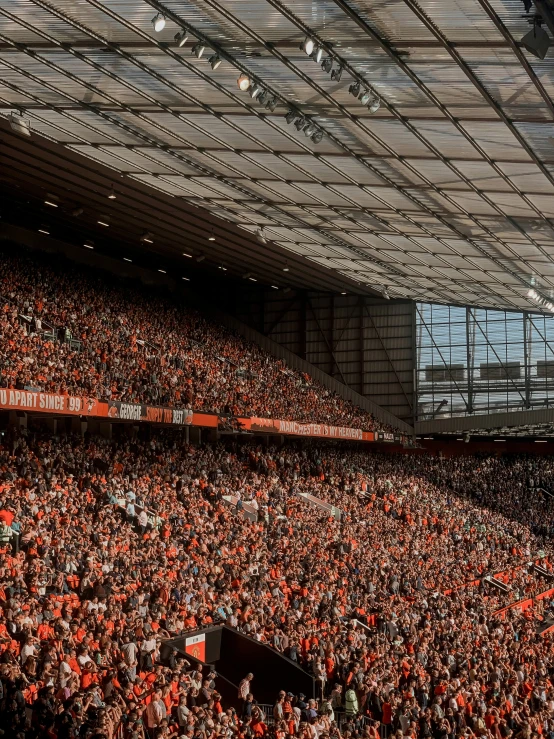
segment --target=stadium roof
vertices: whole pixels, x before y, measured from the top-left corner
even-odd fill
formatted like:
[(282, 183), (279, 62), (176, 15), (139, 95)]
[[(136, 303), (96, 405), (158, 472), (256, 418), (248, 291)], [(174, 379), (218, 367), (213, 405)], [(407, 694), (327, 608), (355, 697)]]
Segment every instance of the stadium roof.
[[(554, 46), (542, 60), (523, 48), (521, 38), (535, 27), (531, 45), (552, 41), (551, 0), (286, 0), (182, 0), (162, 3), (153, 0), (0, 0), (0, 114), (21, 113), (33, 131), (125, 174), (127, 178), (204, 209), (259, 236), (259, 241), (276, 245), (345, 276), (365, 290), (387, 290), (391, 297), (535, 310), (538, 299), (554, 301), (554, 101)], [(165, 27), (157, 33), (152, 20), (161, 12)], [(249, 90), (240, 90), (236, 80), (248, 77)], [(300, 48), (306, 37), (313, 53)], [(527, 296), (532, 285), (538, 298)]]

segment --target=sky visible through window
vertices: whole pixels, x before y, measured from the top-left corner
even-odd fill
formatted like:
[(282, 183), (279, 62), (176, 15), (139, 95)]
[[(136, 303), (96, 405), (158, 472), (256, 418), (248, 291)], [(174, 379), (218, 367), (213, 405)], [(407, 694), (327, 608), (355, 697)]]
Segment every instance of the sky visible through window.
[(465, 307), (418, 303), (416, 309), (418, 412), (419, 420), (435, 417), (545, 407), (554, 404), (554, 316)]

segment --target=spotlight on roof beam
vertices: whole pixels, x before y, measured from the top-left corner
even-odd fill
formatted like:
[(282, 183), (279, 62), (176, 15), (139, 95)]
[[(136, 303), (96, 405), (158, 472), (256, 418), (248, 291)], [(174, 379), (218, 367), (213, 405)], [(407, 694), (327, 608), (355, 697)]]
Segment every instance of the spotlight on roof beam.
[(317, 129), (316, 125), (312, 122), (311, 122), (304, 128), (304, 132), (307, 137), (310, 137), (315, 133)]
[(31, 132), (30, 127), (31, 127), (30, 120), (21, 116), (14, 113), (10, 113), (9, 118), (9, 123), (12, 130), (21, 135), (29, 137), (31, 136)]
[(294, 124), (298, 131), (302, 130), (306, 124), (307, 120), (303, 116), (299, 116), (301, 117), (297, 119)]
[(358, 98), (358, 97), (360, 93), (361, 87), (360, 83), (356, 81), (349, 86), (349, 93), (355, 97)]
[(256, 232), (256, 235), (258, 239), (262, 244), (266, 244), (267, 243), (267, 239), (265, 237), (263, 228), (258, 228)]
[(284, 272), (288, 272), (290, 269), (289, 264), (288, 266), (288, 262), (286, 262), (285, 267), (284, 265), (283, 270)]
[(267, 110), (271, 111), (269, 112), (274, 112), (277, 106), (278, 102), (277, 98), (275, 96), (273, 97), (268, 99), (268, 100), (265, 106)]
[(307, 37), (306, 38), (300, 45), (300, 49), (302, 50), (309, 56), (311, 55), (314, 49), (314, 42), (311, 38)]
[(191, 51), (191, 55), (195, 55), (198, 59), (200, 59), (204, 53), (205, 49), (205, 47), (201, 42), (197, 42), (192, 48)]
[(174, 39), (178, 47), (181, 48), (185, 45), (188, 39), (188, 35), (187, 30), (183, 29), (177, 33), (174, 37)]
[(249, 93), (252, 99), (256, 99), (263, 89), (261, 85), (258, 83), (254, 82), (251, 88)]
[(378, 111), (380, 107), (380, 100), (377, 98), (373, 98), (373, 100), (369, 103), (368, 108), (368, 109), (370, 113), (374, 113)]
[(222, 61), (220, 57), (216, 54), (210, 57), (208, 61), (211, 67), (214, 71), (221, 65)]
[(293, 110), (289, 110), (285, 116), (286, 121), (289, 125), (295, 121), (298, 116), (297, 112)]
[(322, 141), (323, 137), (323, 131), (319, 130), (316, 130), (312, 137), (311, 136), (313, 143), (318, 144)]
[(313, 60), (317, 63), (321, 63), (323, 56), (323, 52), (324, 54), (323, 48), (320, 46), (316, 46), (311, 55), (310, 55)]
[(249, 88), (251, 84), (251, 80), (250, 79), (247, 75), (241, 74), (237, 80), (237, 84), (238, 88), (242, 91), (247, 91)]
[(328, 57), (322, 61), (321, 66), (322, 70), (327, 73), (330, 73), (332, 69), (333, 64), (333, 60), (332, 57)]
[(154, 28), (155, 32), (161, 32), (164, 28), (166, 24), (166, 20), (162, 13), (158, 13), (152, 20), (152, 24)]
[(109, 192), (108, 197), (111, 200), (115, 200), (117, 196), (116, 195), (113, 185), (112, 186)]
[(533, 299), (536, 297), (536, 293), (534, 289), (530, 288), (532, 289), (529, 289), (528, 294), (527, 292), (528, 297)]
[(547, 32), (540, 26), (540, 22), (535, 18), (533, 28), (521, 38), (521, 43), (528, 52), (539, 59), (544, 59), (550, 46), (550, 39)]
[(363, 105), (367, 105), (372, 97), (371, 93), (369, 89), (365, 88), (361, 93), (359, 97), (359, 99), (362, 104)]
[(390, 296), (387, 287), (384, 287), (382, 293), (383, 297), (388, 300), (390, 300)]
[(257, 99), (260, 105), (265, 105), (266, 102), (268, 98), (269, 94), (267, 90), (263, 89), (261, 93), (259, 94)]
[(342, 74), (343, 69), (341, 65), (337, 68), (332, 70), (331, 74), (331, 78), (333, 81), (340, 82)]

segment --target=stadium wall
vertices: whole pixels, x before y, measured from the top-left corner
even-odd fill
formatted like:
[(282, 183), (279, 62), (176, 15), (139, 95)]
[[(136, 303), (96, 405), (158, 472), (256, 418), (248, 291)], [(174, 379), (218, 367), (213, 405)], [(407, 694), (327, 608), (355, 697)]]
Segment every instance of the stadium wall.
[(320, 294), (316, 293), (260, 291), (250, 289), (235, 298), (232, 310), (236, 318), (257, 332), (257, 342), (269, 339), (273, 348), (267, 348), (275, 354), (278, 346), (304, 360), (335, 381), (334, 387), (344, 396), (344, 388), (364, 397), (411, 426), (414, 412), (415, 322), (414, 304), (410, 301), (390, 301), (373, 299), (367, 296)]

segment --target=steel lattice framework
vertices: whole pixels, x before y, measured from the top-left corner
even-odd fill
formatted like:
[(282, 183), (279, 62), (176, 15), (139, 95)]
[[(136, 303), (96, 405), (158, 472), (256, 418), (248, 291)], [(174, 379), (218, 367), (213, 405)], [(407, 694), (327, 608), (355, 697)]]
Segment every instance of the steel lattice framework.
[[(548, 301), (554, 297), (554, 45), (543, 61), (528, 54), (520, 42), (535, 14), (549, 15), (549, 0), (538, 0), (527, 14), (522, 0), (265, 0), (0, 0), (0, 115), (23, 112), (35, 132), (163, 192), (209, 210), (211, 214), (256, 233), (262, 226), (264, 239), (354, 280), (361, 288), (387, 290), (391, 297), (525, 310), (537, 307), (528, 295), (530, 285)], [(324, 134), (319, 144), (284, 119), (289, 110), (292, 118), (302, 116)], [(269, 107), (236, 86), (240, 73), (259, 84)], [(382, 104), (373, 114), (348, 89), (357, 84)], [(320, 47), (326, 70), (299, 47), (306, 36)], [(163, 31), (155, 33), (151, 19), (159, 12), (167, 19)], [(186, 27), (190, 39), (181, 48), (173, 37)], [(196, 42), (206, 48), (201, 59), (190, 51)], [(216, 70), (207, 60), (216, 55), (222, 60)]]

